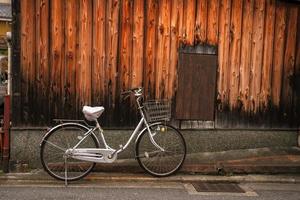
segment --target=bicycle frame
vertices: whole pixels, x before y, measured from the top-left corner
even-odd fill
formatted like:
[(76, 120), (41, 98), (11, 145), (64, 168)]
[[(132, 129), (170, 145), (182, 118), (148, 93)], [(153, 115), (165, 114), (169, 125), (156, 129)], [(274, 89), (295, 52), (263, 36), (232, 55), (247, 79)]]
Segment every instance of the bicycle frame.
[[(72, 157), (77, 159), (89, 161), (94, 162), (100, 162), (104, 163), (108, 162), (112, 162), (117, 158), (117, 154), (118, 154), (125, 150), (136, 136), (137, 136), (137, 138), (147, 129), (151, 143), (157, 148), (161, 151), (165, 150), (157, 144), (153, 138), (154, 134), (152, 133), (146, 118), (143, 111), (143, 107), (140, 105), (140, 101), (141, 97), (137, 97), (136, 101), (140, 112), (141, 118), (135, 129), (132, 133), (130, 137), (124, 146), (120, 144), (120, 148), (116, 150), (110, 147), (107, 143), (104, 136), (104, 132), (97, 120), (95, 120), (96, 124), (96, 126), (92, 128), (91, 128), (85, 133), (83, 138), (71, 149), (69, 149), (65, 152), (68, 154)], [(93, 133), (98, 129), (102, 141), (105, 147), (106, 148), (76, 148), (91, 134)], [(144, 125), (145, 128), (141, 130), (141, 129)], [(100, 154), (103, 156), (99, 157), (99, 155)], [(158, 124), (160, 123), (156, 123), (154, 124)]]

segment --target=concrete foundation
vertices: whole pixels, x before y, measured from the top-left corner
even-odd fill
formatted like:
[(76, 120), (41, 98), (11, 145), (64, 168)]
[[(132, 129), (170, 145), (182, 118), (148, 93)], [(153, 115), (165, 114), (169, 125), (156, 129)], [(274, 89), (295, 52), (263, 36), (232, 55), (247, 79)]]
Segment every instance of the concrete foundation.
[[(267, 147), (282, 147), (297, 146), (299, 141), (298, 131), (271, 130), (267, 131), (268, 130), (181, 130), (186, 140), (188, 154), (192, 154), (202, 152), (217, 152), (242, 149), (251, 149)], [(11, 167), (11, 171), (18, 170), (17, 168), (27, 167), (28, 169), (41, 168), (40, 155), (40, 143), (46, 131), (45, 129), (37, 129), (13, 128), (11, 131), (11, 155), (10, 159)], [(104, 133), (108, 144), (110, 144), (112, 148), (117, 148), (120, 144), (124, 145), (129, 137), (132, 130), (109, 130)], [(119, 154), (119, 158), (134, 158), (134, 142), (121, 154)]]

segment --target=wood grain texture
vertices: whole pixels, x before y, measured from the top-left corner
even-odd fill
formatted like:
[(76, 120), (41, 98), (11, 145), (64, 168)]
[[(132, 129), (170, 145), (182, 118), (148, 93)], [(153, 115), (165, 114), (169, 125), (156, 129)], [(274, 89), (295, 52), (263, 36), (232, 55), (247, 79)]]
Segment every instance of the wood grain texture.
[(239, 95), (243, 106), (243, 110), (247, 112), (249, 111), (250, 89), (249, 82), (250, 84), (250, 79), (251, 57), (251, 46), (253, 27), (252, 29), (253, 23), (253, 16), (254, 4), (254, 0), (244, 0), (243, 3), (243, 16), (242, 31), (243, 29), (241, 48), (241, 54), (240, 75)]
[(121, 9), (121, 22), (120, 27), (121, 25), (120, 32), (121, 30), (120, 41), (120, 54), (119, 52), (120, 58), (120, 67), (119, 71), (120, 75), (120, 89), (123, 91), (127, 90), (131, 88), (131, 82), (130, 84), (131, 79), (132, 61), (132, 45), (133, 29), (132, 31), (133, 21), (133, 1), (129, 0), (126, 0), (122, 2)]
[(146, 20), (145, 29), (146, 27), (145, 36), (145, 53), (144, 60), (145, 58), (144, 75), (144, 87), (145, 95), (147, 99), (152, 99), (155, 97), (156, 79), (156, 49), (157, 41), (156, 43), (157, 35), (157, 30), (158, 32), (157, 26), (158, 20), (157, 22), (158, 8), (158, 1), (156, 0), (150, 0), (146, 2)]
[(282, 75), (284, 59), (285, 40), (286, 30), (286, 12), (287, 8), (284, 5), (280, 4), (276, 7), (276, 13), (275, 11), (276, 19), (275, 25), (274, 46), (273, 60), (272, 81), (272, 104), (275, 106), (279, 107), (280, 101), (282, 82)]
[(92, 76), (91, 74), (92, 82), (92, 105), (104, 105), (105, 101), (104, 102), (105, 96), (105, 68), (106, 50), (105, 52), (106, 37), (105, 33), (106, 29), (105, 23), (106, 19), (106, 0), (99, 0), (95, 1), (94, 0), (93, 15), (93, 55)]
[(208, 0), (197, 0), (197, 4), (196, 21), (196, 35), (195, 33), (196, 41), (197, 41), (201, 43), (206, 43), (207, 41), (207, 31), (208, 17), (207, 19), (208, 11)]
[(52, 110), (51, 115), (50, 113), (50, 118), (59, 118), (61, 113), (62, 108), (61, 106), (62, 100), (62, 91), (63, 87), (61, 70), (63, 62), (62, 59), (63, 51), (62, 46), (63, 48), (63, 15), (62, 10), (63, 6), (63, 2), (58, 0), (53, 0), (55, 1), (51, 1), (51, 10), (50, 39), (51, 43), (50, 48), (50, 73), (49, 98), (50, 110)]
[(218, 88), (217, 93), (218, 93), (217, 97), (218, 101), (218, 108), (221, 112), (223, 105), (227, 104), (228, 106), (229, 102), (229, 93), (228, 89), (229, 79), (229, 75), (227, 74), (229, 67), (229, 45), (230, 47), (232, 41), (231, 26), (231, 11), (232, 7), (234, 7), (236, 3), (232, 4), (231, 0), (226, 0), (220, 2), (219, 29), (219, 42), (218, 40), (219, 45), (218, 52), (218, 61), (219, 65), (218, 68)]
[[(82, 104), (104, 105), (107, 111), (103, 121), (105, 125), (124, 125), (132, 123), (137, 118), (133, 101), (125, 103), (121, 101), (120, 92), (132, 87), (141, 86), (145, 88), (146, 99), (162, 98), (175, 99), (177, 91), (181, 86), (177, 83), (181, 76), (177, 66), (180, 61), (179, 50), (192, 50), (211, 44), (218, 49), (217, 101), (219, 116), (223, 116), (220, 123), (226, 127), (235, 126), (247, 127), (251, 124), (269, 123), (270, 118), (272, 127), (284, 125), (290, 120), (295, 121), (298, 97), (291, 82), (299, 69), (299, 25), (299, 5), (273, 0), (190, 0), (110, 0), (72, 0), (66, 1), (52, 0), (19, 1), (21, 8), (20, 17), (20, 42), (21, 49), (16, 58), (20, 58), (20, 67), (13, 67), (16, 71), (13, 78), (20, 76), (19, 90), (15, 89), (19, 104), (14, 100), (13, 108), (18, 108), (20, 117), (16, 120), (26, 125), (47, 124), (55, 117), (82, 118), (81, 108)], [(192, 86), (182, 85), (186, 88), (198, 88), (199, 84), (206, 84), (195, 78)], [(197, 113), (188, 113), (189, 118)], [(127, 121), (128, 114), (134, 115)], [(193, 101), (200, 97), (193, 96)], [(13, 47), (15, 53), (18, 47)]]
[(105, 95), (107, 103), (108, 108), (112, 111), (115, 106), (116, 100), (117, 75), (117, 61), (118, 43), (119, 33), (118, 29), (119, 25), (119, 16), (120, 2), (117, 0), (111, 0), (113, 1), (108, 1), (107, 6), (107, 14), (106, 27), (108, 27), (106, 33), (107, 38), (106, 39), (106, 51), (107, 55), (105, 71), (106, 82), (105, 87)]
[(245, 59), (245, 58), (241, 56), (242, 46), (241, 47), (242, 30), (243, 12), (242, 14), (243, 2), (234, 0), (232, 5), (231, 24), (230, 28), (231, 34), (231, 44), (229, 48), (229, 63), (228, 67), (230, 68), (227, 79), (228, 79), (228, 83), (229, 83), (227, 88), (229, 91), (229, 104), (231, 108), (231, 109), (236, 108), (238, 107), (241, 99), (240, 98), (239, 92), (240, 86), (239, 84), (240, 80), (240, 67), (243, 59)]
[(250, 112), (252, 112), (256, 113), (259, 109), (259, 105), (255, 105), (260, 102), (261, 94), (260, 94), (262, 82), (262, 70), (264, 41), (264, 37), (265, 9), (265, 0), (255, 0), (254, 5), (253, 29), (252, 44), (251, 51), (252, 51), (251, 55), (250, 80)]
[(273, 1), (267, 1), (266, 4), (265, 24), (264, 43), (263, 58), (262, 69), (262, 73), (261, 94), (261, 106), (260, 106), (262, 110), (266, 110), (269, 106), (271, 101), (271, 89), (272, 77), (273, 55), (274, 40), (275, 20), (275, 16), (276, 4), (275, 0), (271, 0)]
[(194, 45), (194, 40), (195, 24), (195, 20), (196, 4), (196, 0), (187, 0), (189, 1), (184, 1), (184, 7), (187, 12), (183, 12), (183, 20), (185, 29), (185, 33), (184, 42), (186, 45)]
[(207, 7), (208, 5), (207, 11), (208, 9), (208, 13), (207, 22), (208, 20), (207, 27), (207, 43), (211, 45), (217, 45), (218, 41), (218, 27), (219, 5), (219, 1), (221, 0), (209, 0)]
[(172, 2), (171, 15), (171, 25), (170, 54), (170, 63), (168, 81), (168, 91), (167, 98), (170, 99), (173, 97), (177, 88), (177, 70), (178, 56), (178, 52), (180, 37), (180, 30), (182, 27), (182, 17), (181, 13), (183, 8), (183, 4), (181, 0), (177, 0)]
[(132, 66), (131, 87), (131, 88), (140, 87), (142, 86), (143, 76), (143, 63), (144, 57), (143, 59), (144, 47), (144, 9), (143, 11), (144, 6), (144, 2), (140, 0), (134, 2), (133, 11), (133, 22), (134, 20), (133, 27), (133, 39)]
[(78, 65), (76, 61), (79, 59), (76, 54), (77, 50), (78, 50), (77, 45), (77, 40), (78, 36), (77, 32), (78, 28), (78, 20), (79, 16), (77, 11), (79, 10), (75, 0), (66, 1), (65, 22), (65, 67), (66, 75), (64, 80), (65, 84), (64, 92), (65, 94), (65, 104), (64, 104), (66, 112), (66, 117), (69, 118), (75, 117), (78, 109), (76, 102), (76, 88), (77, 84), (76, 73)]
[(34, 10), (34, 6), (33, 8), (30, 3), (34, 3), (29, 1), (28, 1), (21, 3), (21, 19), (23, 20), (21, 26), (21, 47), (32, 47), (25, 51), (25, 50), (21, 51), (21, 57), (20, 62), (21, 68), (20, 72), (21, 76), (21, 96), (24, 96), (21, 100), (22, 118), (20, 119), (26, 123), (29, 121), (29, 110), (28, 106), (29, 102), (29, 94), (28, 96), (29, 90), (28, 86), (29, 82), (28, 80), (29, 78), (29, 73), (30, 69), (34, 63), (32, 63), (32, 58), (33, 54), (32, 50), (34, 46), (33, 46), (32, 35), (33, 35), (31, 27), (34, 18), (33, 14)]
[(159, 15), (158, 24), (158, 31), (156, 51), (157, 52), (156, 57), (156, 88), (155, 97), (160, 99), (166, 97), (167, 93), (168, 77), (168, 71), (170, 63), (170, 56), (169, 52), (170, 48), (169, 43), (170, 45), (170, 12), (171, 6), (170, 1), (164, 0), (160, 1), (159, 2), (159, 7), (158, 11)]
[(297, 41), (296, 39), (297, 31), (297, 27), (295, 24), (296, 20), (297, 22), (298, 14), (298, 8), (293, 6), (289, 7), (288, 6), (287, 15), (287, 30), (289, 30), (286, 35), (286, 43), (284, 57), (283, 79), (282, 82), (282, 91), (281, 96), (283, 112), (287, 115), (292, 113), (293, 97), (293, 91), (291, 83), (292, 78), (294, 73), (295, 65), (296, 45)]
[(92, 53), (91, 49), (92, 39), (92, 9), (90, 0), (80, 0), (79, 27), (79, 42), (80, 56), (78, 68), (78, 73), (76, 74), (78, 82), (78, 88), (79, 90), (77, 94), (78, 107), (81, 111), (82, 105), (91, 105), (91, 85)]

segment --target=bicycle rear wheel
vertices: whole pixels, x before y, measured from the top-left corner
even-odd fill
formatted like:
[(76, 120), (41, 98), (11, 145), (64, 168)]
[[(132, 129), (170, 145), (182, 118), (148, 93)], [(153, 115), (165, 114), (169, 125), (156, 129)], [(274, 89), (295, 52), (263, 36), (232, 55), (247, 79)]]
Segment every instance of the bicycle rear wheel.
[(186, 153), (186, 146), (185, 141), (181, 133), (175, 128), (171, 126), (160, 123), (156, 123), (149, 126), (154, 140), (158, 145), (164, 149), (164, 151), (159, 150), (150, 140), (150, 134), (147, 129), (142, 132), (137, 141), (136, 146), (136, 157), (140, 166), (149, 173), (154, 176), (162, 177), (171, 175), (178, 171), (182, 165), (185, 159)]
[[(79, 124), (69, 123), (59, 125), (46, 135), (42, 142), (41, 147), (40, 156), (42, 164), (46, 172), (53, 177), (57, 179), (65, 181), (66, 177), (65, 170), (67, 165), (67, 181), (74, 181), (84, 177), (92, 170), (95, 165), (95, 163), (74, 159), (70, 157), (66, 157), (66, 150), (75, 146), (84, 136), (84, 134), (89, 130), (84, 126)], [(94, 134), (90, 134), (77, 148), (99, 148), (99, 144)]]

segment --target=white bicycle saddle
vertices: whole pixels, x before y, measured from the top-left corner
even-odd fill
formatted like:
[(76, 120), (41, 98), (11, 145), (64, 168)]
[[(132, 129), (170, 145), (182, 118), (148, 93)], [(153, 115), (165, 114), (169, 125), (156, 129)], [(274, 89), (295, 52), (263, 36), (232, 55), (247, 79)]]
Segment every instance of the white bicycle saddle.
[(105, 109), (103, 108), (105, 107), (99, 106), (101, 107), (96, 107), (84, 106), (82, 112), (83, 112), (86, 119), (90, 121), (94, 121), (98, 119), (96, 118), (99, 118)]

